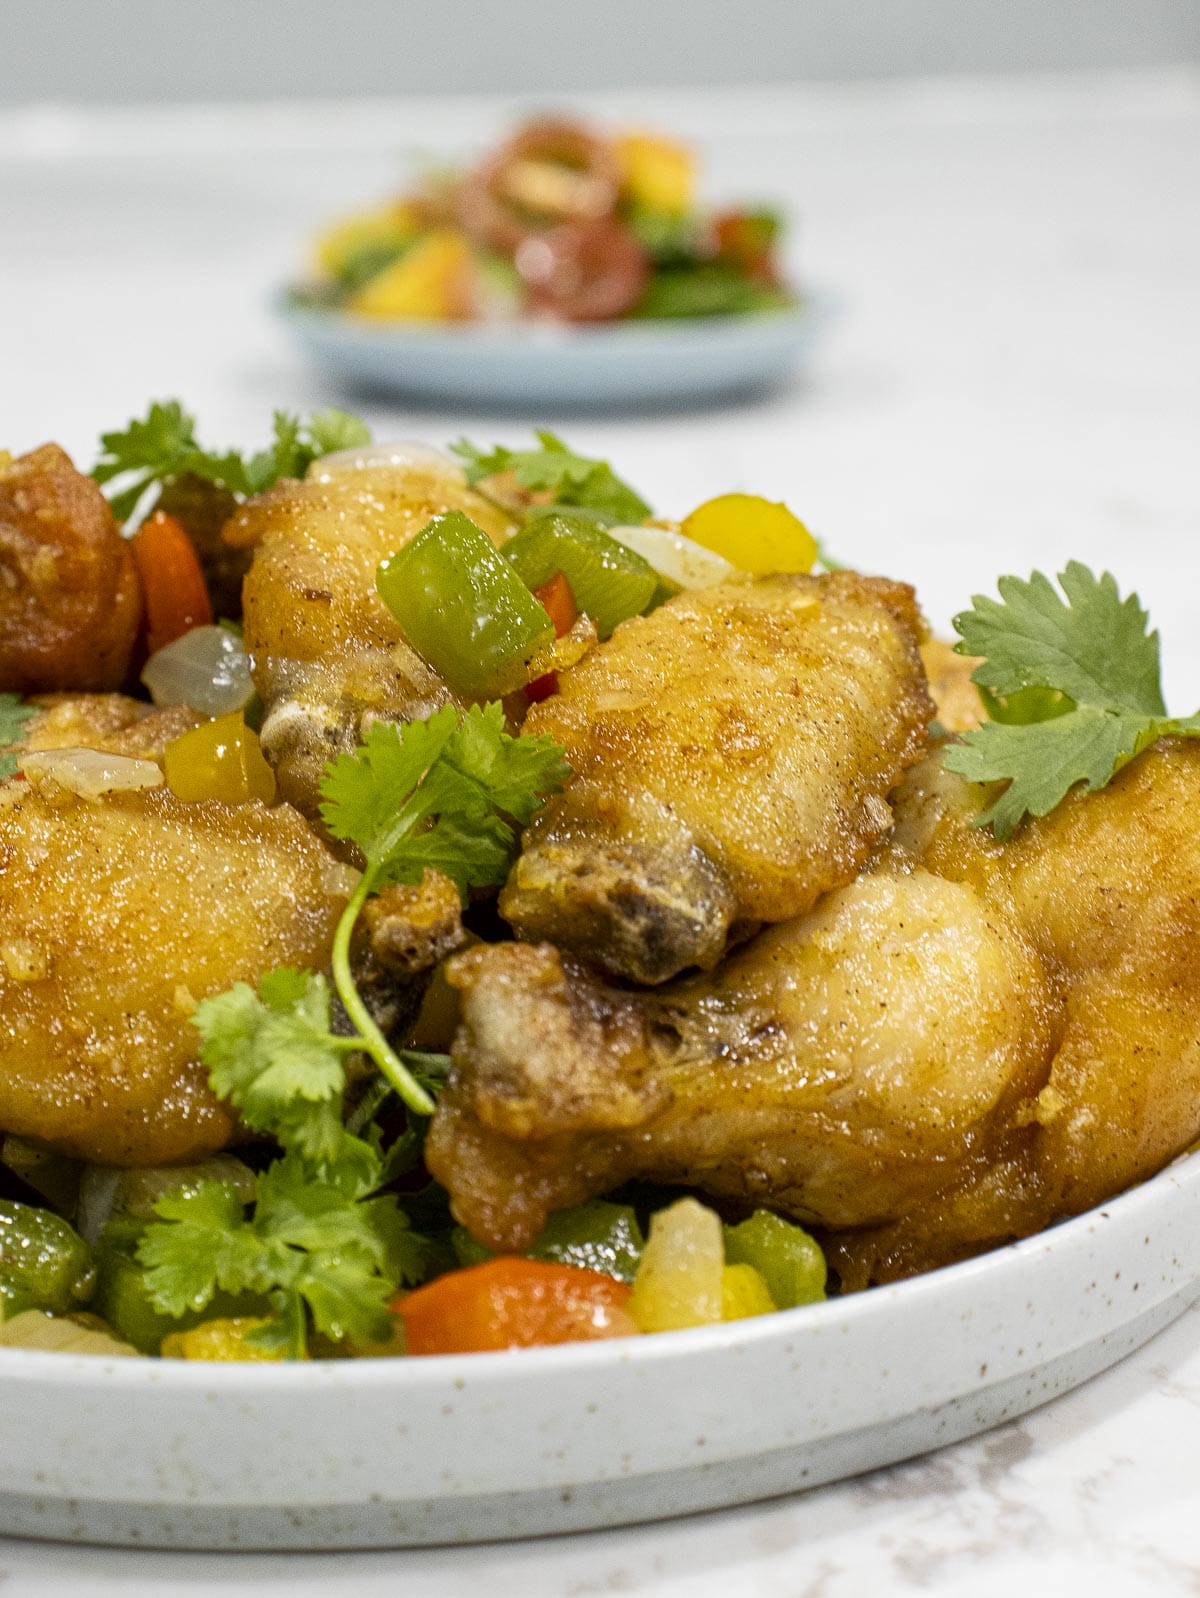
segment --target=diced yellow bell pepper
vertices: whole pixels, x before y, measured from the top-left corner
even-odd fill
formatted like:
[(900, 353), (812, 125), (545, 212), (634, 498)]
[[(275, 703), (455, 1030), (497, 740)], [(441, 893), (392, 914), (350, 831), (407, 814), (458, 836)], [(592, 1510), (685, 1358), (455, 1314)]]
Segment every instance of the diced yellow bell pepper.
[(722, 1277), (722, 1321), (732, 1321), (772, 1313), (778, 1308), (762, 1275), (751, 1265), (741, 1263), (724, 1266)]
[(419, 231), (420, 225), (414, 208), (403, 201), (342, 218), (321, 232), (314, 242), (314, 262), (319, 273), (326, 277), (338, 277), (349, 260), (372, 246), (403, 245)]
[(260, 1317), (237, 1317), (203, 1322), (187, 1331), (170, 1333), (162, 1340), (161, 1355), (165, 1358), (227, 1362), (242, 1361), (281, 1361), (285, 1356), (284, 1351), (264, 1348), (247, 1340), (247, 1333), (268, 1323)]
[(176, 738), (164, 751), (164, 768), (168, 786), (177, 797), (189, 802), (216, 800), (229, 804), (241, 804), (255, 799), (269, 804), (275, 797), (276, 785), (273, 771), (263, 755), (257, 734), (247, 726), (240, 711), (208, 721)]
[(753, 495), (734, 493), (719, 496), (700, 505), (680, 525), (683, 535), (724, 557), (741, 570), (756, 574), (809, 572), (818, 554), (818, 544), (801, 521), (784, 504)]
[(648, 209), (676, 216), (684, 214), (691, 206), (695, 187), (696, 167), (691, 151), (683, 144), (652, 134), (632, 132), (619, 136), (615, 141), (622, 172), (623, 193), (628, 200)]
[(371, 279), (348, 300), (348, 308), (360, 315), (381, 319), (458, 320), (470, 313), (473, 258), (470, 244), (465, 235), (452, 229), (436, 229), (414, 243), (403, 256)]
[(685, 1198), (652, 1216), (649, 1234), (626, 1310), (642, 1332), (657, 1332), (717, 1323), (722, 1319), (724, 1248), (720, 1217), (693, 1198)]

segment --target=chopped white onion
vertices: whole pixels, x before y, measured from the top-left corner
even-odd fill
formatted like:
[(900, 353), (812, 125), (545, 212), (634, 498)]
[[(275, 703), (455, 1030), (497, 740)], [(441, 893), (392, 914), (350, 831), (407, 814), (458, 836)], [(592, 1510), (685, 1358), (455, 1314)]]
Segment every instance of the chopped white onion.
[(390, 442), (382, 441), (328, 454), (313, 462), (306, 474), (308, 480), (323, 482), (342, 472), (382, 467), (421, 467), (461, 472), (461, 467), (448, 453), (421, 441), (402, 440)]
[(218, 716), (240, 710), (254, 693), (248, 658), (238, 636), (225, 627), (212, 625), (194, 628), (150, 657), (140, 676), (157, 706), (186, 705), (207, 715)]
[(616, 526), (607, 530), (610, 536), (643, 557), (664, 577), (685, 589), (702, 589), (714, 586), (734, 575), (739, 570), (723, 557), (675, 531), (654, 526)]
[(156, 762), (83, 748), (69, 748), (31, 752), (21, 756), (21, 769), (32, 784), (51, 779), (64, 789), (84, 799), (96, 799), (110, 793), (138, 791), (160, 787), (165, 781), (163, 772)]

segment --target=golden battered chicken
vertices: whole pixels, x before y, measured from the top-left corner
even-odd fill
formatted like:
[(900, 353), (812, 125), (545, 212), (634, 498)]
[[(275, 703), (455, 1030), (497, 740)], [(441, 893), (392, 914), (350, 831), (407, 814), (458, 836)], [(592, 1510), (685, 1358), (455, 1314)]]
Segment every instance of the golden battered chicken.
[(710, 1194), (771, 1206), (807, 1221), (838, 1227), (902, 1218), (919, 1198), (942, 1190), (990, 1149), (1007, 1115), (1044, 1082), (1056, 1037), (1054, 1007), (1038, 957), (1004, 917), (990, 913), (972, 889), (918, 872), (866, 877), (827, 897), (811, 915), (764, 932), (708, 975), (639, 994), (611, 990), (548, 946), (492, 945), (455, 957), (446, 975), (461, 992), (463, 1023), (453, 1046), (454, 1074), (425, 1145), (429, 1169), (449, 1189), (456, 1216), (492, 1247), (521, 1248), (537, 1233), (548, 1212), (641, 1176), (692, 1185)]
[(67, 454), (57, 445), (48, 444), (13, 461), (0, 452), (0, 690), (29, 694), (62, 689), (79, 691), (120, 688), (126, 677), (138, 636), (142, 609), (141, 591), (130, 548), (120, 534), (106, 500), (94, 481), (76, 470)]
[(427, 717), (453, 697), (444, 682), (404, 641), (400, 629), (376, 591), (375, 578), (379, 562), (403, 546), (435, 516), (456, 508), (464, 511), (499, 544), (511, 529), (509, 517), (469, 489), (455, 467), (384, 466), (324, 472), (303, 482), (286, 480), (241, 507), (224, 529), (226, 543), (255, 550), (243, 590), (245, 645), (252, 659), (255, 684), (266, 706), (261, 744), (276, 770), (281, 795), (309, 815), (316, 815), (318, 783), (328, 760), (352, 749), (373, 719), (407, 720)]
[(972, 680), (972, 674), (981, 663), (978, 657), (964, 656), (957, 652), (955, 646), (941, 639), (931, 638), (922, 643), (920, 651), (938, 721), (947, 733), (961, 733), (979, 726), (986, 716), (979, 690)]
[(114, 694), (46, 694), (31, 701), (40, 711), (24, 728), (24, 735), (17, 747), (30, 751), (38, 751), (86, 748), (138, 759), (161, 761), (166, 745), (206, 719), (188, 706), (157, 707), (124, 695)]
[(1045, 818), (1027, 821), (1005, 845), (970, 824), (988, 795), (930, 761), (915, 769), (899, 796), (895, 856), (972, 885), (1035, 946), (1060, 1001), (1062, 1036), (1045, 1083), (1035, 1099), (1018, 1109), (1004, 1154), (931, 1203), (918, 1203), (900, 1226), (833, 1239), (833, 1259), (851, 1286), (911, 1273), (1034, 1231), (1110, 1198), (1158, 1170), (1200, 1135), (1200, 831), (1200, 747), (1190, 740), (1162, 740), (1124, 768), (1107, 788), (1090, 795), (1077, 790)]
[(830, 1259), (850, 1289), (923, 1271), (1035, 1231), (1110, 1198), (1159, 1169), (1200, 1135), (1200, 745), (1184, 739), (1157, 743), (1096, 794), (1074, 793), (1046, 818), (1028, 822), (1004, 845), (970, 823), (988, 800), (930, 757), (910, 775), (897, 800), (897, 832), (870, 870), (801, 919), (766, 931), (708, 975), (639, 995), (609, 989), (548, 947), (488, 947), (456, 958), (447, 969), (463, 1000), (453, 1079), (432, 1127), (426, 1156), (465, 1224), (494, 1246), (520, 1247), (549, 1211), (638, 1176), (688, 1184), (719, 1198), (767, 1205), (822, 1228)]
[(917, 648), (920, 624), (912, 589), (842, 571), (831, 575), (748, 578), (677, 596), (651, 614), (628, 621), (560, 679), (559, 692), (530, 710), (524, 730), (563, 743), (574, 776), (533, 820), (499, 906), (522, 939), (548, 939), (638, 983), (659, 983), (691, 966), (712, 968), (732, 937), (760, 922), (781, 921), (807, 912), (822, 893), (849, 882), (892, 822), (886, 796), (922, 752), (932, 709)]
[[(226, 1144), (234, 1127), (227, 1110), (212, 1098), (197, 1059), (198, 1036), (187, 1020), (197, 1001), (285, 963), (317, 969), (326, 963), (337, 918), (345, 902), (345, 875), (300, 816), (287, 807), (182, 802), (162, 787), (83, 800), (55, 779), (44, 752), (30, 763), (30, 781), (14, 777), (0, 788), (0, 1128), (70, 1155), (110, 1164), (155, 1164), (199, 1157)], [(58, 737), (143, 761), (156, 750), (152, 726), (180, 719), (180, 711), (130, 715), (130, 701), (60, 702), (32, 723), (26, 746), (48, 751)]]

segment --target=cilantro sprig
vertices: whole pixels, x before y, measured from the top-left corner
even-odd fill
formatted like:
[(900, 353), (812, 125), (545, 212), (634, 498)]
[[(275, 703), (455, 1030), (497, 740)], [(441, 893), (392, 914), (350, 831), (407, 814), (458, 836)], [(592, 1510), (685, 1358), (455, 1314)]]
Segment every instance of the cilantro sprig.
[(248, 1128), (272, 1135), (284, 1151), (258, 1178), (252, 1215), (230, 1183), (216, 1181), (162, 1198), (137, 1247), (146, 1287), (156, 1307), (170, 1316), (204, 1309), (218, 1292), (265, 1295), (274, 1311), (272, 1320), (253, 1335), (258, 1343), (299, 1356), (304, 1350), (308, 1321), (332, 1339), (384, 1339), (390, 1330), (387, 1301), (400, 1282), (420, 1280), (425, 1242), (410, 1230), (394, 1196), (379, 1192), (393, 1164), (366, 1127), (353, 1134), (342, 1122), (347, 1055), (360, 1048), (360, 1040), (332, 1034), (330, 991), (321, 975), (282, 968), (263, 977), (257, 994), (244, 983), (201, 1003), (193, 1018), (202, 1038), (201, 1054), (213, 1091), (236, 1107)]
[(516, 452), (498, 444), (487, 452), (464, 438), (450, 447), (463, 461), (468, 484), (474, 486), (491, 477), (511, 472), (518, 486), (531, 492), (551, 492), (556, 506), (585, 509), (596, 513), (613, 524), (639, 524), (651, 515), (651, 509), (636, 491), (617, 476), (608, 462), (575, 454), (562, 439), (547, 430), (534, 430), (541, 448)]
[(973, 674), (991, 719), (945, 750), (944, 765), (972, 781), (1008, 783), (997, 799), (977, 817), (977, 825), (990, 825), (998, 839), (1007, 838), (1026, 815), (1045, 816), (1079, 782), (1090, 792), (1103, 787), (1129, 760), (1163, 734), (1200, 735), (1200, 714), (1184, 719), (1168, 718), (1162, 694), (1159, 639), (1135, 593), (1123, 598), (1111, 573), (1096, 577), (1084, 564), (1071, 561), (1060, 575), (1061, 595), (1047, 576), (1035, 571), (1028, 580), (1006, 575), (998, 581), (999, 599), (973, 595), (972, 609), (954, 618), (961, 653), (986, 657)]
[(19, 694), (7, 692), (0, 694), (0, 781), (14, 774), (18, 768), (18, 758), (5, 750), (22, 738), (25, 724), (35, 713), (35, 707), (25, 704)]
[(329, 453), (370, 443), (370, 431), (360, 419), (334, 408), (312, 413), (303, 423), (298, 416), (282, 411), (274, 412), (272, 443), (249, 457), (235, 450), (215, 451), (202, 447), (196, 437), (195, 420), (176, 399), (151, 404), (144, 419), (133, 419), (125, 429), (101, 435), (102, 453), (90, 475), (105, 488), (117, 520), (129, 520), (139, 509), (149, 514), (163, 485), (187, 475), (224, 487), (241, 499), (264, 491), (282, 477), (302, 477), (313, 461)]
[(387, 883), (419, 883), (427, 866), (439, 869), (453, 880), (464, 898), (471, 888), (495, 885), (504, 879), (515, 848), (517, 826), (528, 823), (546, 795), (559, 789), (569, 773), (561, 747), (548, 738), (514, 738), (506, 732), (502, 705), (472, 706), (462, 717), (449, 705), (423, 723), (374, 723), (356, 754), (332, 762), (321, 784), (321, 816), (332, 835), (356, 844), (366, 865), (336, 929), (331, 964), (336, 991), (359, 1034), (358, 1045), (367, 1052), (410, 1109), (422, 1115), (432, 1113), (432, 1099), (385, 1038), (356, 989), (349, 961), (353, 928), (368, 896)]
[(515, 846), (517, 831), (569, 774), (561, 747), (546, 738), (513, 738), (505, 729), (502, 706), (489, 703), (460, 714), (449, 705), (425, 722), (374, 725), (356, 754), (331, 763), (322, 784), (322, 816), (333, 835), (356, 843), (367, 864), (336, 929), (331, 965), (337, 991), (355, 1032), (344, 1037), (333, 1032), (330, 988), (320, 974), (281, 967), (261, 978), (257, 992), (243, 983), (200, 1003), (193, 1017), (212, 1090), (236, 1109), (247, 1128), (273, 1136), (283, 1151), (261, 1176), (250, 1215), (230, 1183), (214, 1182), (162, 1198), (137, 1247), (147, 1289), (158, 1309), (174, 1316), (204, 1309), (218, 1292), (267, 1296), (274, 1317), (253, 1335), (256, 1342), (299, 1356), (310, 1324), (333, 1339), (383, 1340), (391, 1329), (387, 1303), (400, 1281), (417, 1282), (425, 1271), (427, 1243), (409, 1227), (394, 1196), (379, 1190), (418, 1158), (421, 1132), (413, 1123), (386, 1151), (371, 1119), (387, 1094), (370, 1086), (357, 1113), (343, 1121), (348, 1056), (365, 1051), (412, 1113), (427, 1117), (435, 1108), (431, 1091), (447, 1069), (445, 1057), (392, 1048), (357, 991), (350, 964), (352, 930), (368, 895), (388, 882), (417, 882), (431, 864), (447, 873), (462, 892), (504, 880)]

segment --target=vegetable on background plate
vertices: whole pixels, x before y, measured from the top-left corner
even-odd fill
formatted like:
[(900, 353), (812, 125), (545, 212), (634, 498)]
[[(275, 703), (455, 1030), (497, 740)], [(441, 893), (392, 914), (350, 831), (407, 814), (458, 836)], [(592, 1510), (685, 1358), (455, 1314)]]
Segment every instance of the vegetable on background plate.
[(294, 302), (318, 310), (341, 309), (354, 316), (428, 322), (550, 320), (572, 324), (603, 324), (632, 318), (729, 316), (792, 306), (796, 296), (784, 286), (776, 253), (782, 226), (776, 212), (745, 206), (714, 213), (696, 202), (697, 168), (694, 151), (680, 140), (635, 127), (610, 133), (572, 118), (551, 115), (532, 118), (467, 170), (441, 169), (395, 200), (334, 221), (316, 240), (312, 278), (291, 288)]

